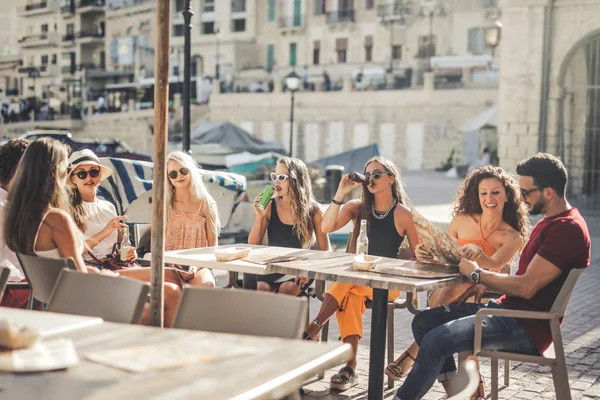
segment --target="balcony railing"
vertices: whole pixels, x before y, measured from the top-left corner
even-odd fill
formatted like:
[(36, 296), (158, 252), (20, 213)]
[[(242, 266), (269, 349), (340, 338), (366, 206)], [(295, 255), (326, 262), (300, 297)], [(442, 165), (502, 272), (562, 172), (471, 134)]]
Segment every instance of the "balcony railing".
[(60, 42), (60, 35), (56, 32), (41, 32), (43, 33), (23, 36), (18, 40), (22, 47), (42, 46), (49, 45), (58, 45)]
[(68, 33), (64, 35), (62, 40), (65, 41), (71, 41), (75, 40), (75, 36), (76, 37), (74, 33)]
[(332, 24), (336, 23), (353, 22), (355, 21), (355, 9), (346, 9), (342, 10), (327, 12), (327, 23)]
[(296, 28), (301, 27), (303, 23), (303, 19), (301, 15), (293, 15), (295, 16), (290, 16), (280, 17), (279, 20), (279, 27), (282, 28)]
[(389, 4), (379, 5), (377, 9), (377, 13), (378, 17), (382, 18), (391, 17), (409, 14), (412, 10), (403, 2), (398, 2), (393, 4)]
[(47, 8), (48, 4), (48, 2), (46, 1), (42, 1), (44, 2), (30, 4), (26, 4), (24, 10), (26, 11), (30, 11), (42, 9)]
[(81, 31), (77, 33), (77, 37), (80, 38), (104, 38), (105, 34), (104, 35), (104, 31), (90, 30), (86, 30), (88, 31)]
[(157, 1), (155, 0), (129, 0), (126, 2), (116, 4), (114, 3), (109, 3), (109, 8), (113, 10), (122, 9), (132, 7), (143, 4)]
[(89, 6), (103, 7), (107, 4), (105, 0), (78, 0), (76, 4), (77, 8), (81, 8)]

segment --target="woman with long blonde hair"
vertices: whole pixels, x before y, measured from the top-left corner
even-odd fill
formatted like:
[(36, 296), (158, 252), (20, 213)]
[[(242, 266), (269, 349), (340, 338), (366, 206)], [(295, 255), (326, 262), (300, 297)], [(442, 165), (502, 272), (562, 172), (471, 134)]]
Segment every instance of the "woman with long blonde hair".
[[(387, 159), (378, 156), (368, 160), (365, 165), (364, 172), (369, 184), (365, 185), (354, 182), (346, 175), (342, 178), (337, 191), (324, 217), (322, 229), (326, 232), (333, 232), (343, 228), (349, 221), (354, 221), (354, 228), (350, 237), (347, 252), (355, 253), (361, 222), (366, 219), (367, 227), (367, 236), (369, 240), (368, 254), (392, 258), (398, 257), (400, 247), (404, 239), (408, 238), (410, 246), (413, 251), (418, 243), (418, 238), (410, 210), (407, 206), (400, 175), (395, 165)], [(305, 331), (305, 339), (316, 340), (323, 325), (335, 312), (343, 342), (351, 344), (353, 351), (353, 355), (342, 369), (331, 378), (330, 387), (336, 390), (347, 390), (358, 383), (356, 372), (358, 343), (362, 335), (362, 316), (365, 311), (365, 300), (372, 299), (373, 292), (371, 288), (335, 282), (329, 286), (318, 314)], [(361, 200), (354, 200), (342, 205), (344, 198), (354, 190), (362, 186)], [(400, 295), (400, 291), (389, 291), (389, 300), (393, 301)]]
[[(189, 155), (180, 151), (174, 151), (167, 156), (167, 171), (168, 181), (167, 202), (167, 233), (165, 247), (167, 251), (212, 246), (218, 246), (218, 236), (221, 229), (221, 225), (216, 202), (209, 193), (203, 181), (201, 173), (195, 160)], [(188, 283), (196, 286), (215, 287), (215, 279), (209, 268), (203, 268), (196, 270), (192, 267), (184, 266), (176, 266), (181, 278)]]
[[(256, 197), (254, 204), (255, 221), (248, 239), (248, 244), (262, 244), (266, 232), (268, 239), (268, 244), (274, 246), (308, 249), (315, 243), (315, 237), (319, 250), (328, 250), (330, 246), (328, 235), (324, 233), (321, 227), (323, 215), (318, 203), (314, 200), (308, 169), (302, 161), (296, 158), (283, 157), (278, 160), (275, 172), (271, 174), (271, 178), (275, 185), (275, 195), (264, 210), (258, 209), (257, 204), (261, 196)], [(271, 274), (258, 277), (258, 290), (275, 292), (297, 296), (309, 287), (312, 281), (303, 277), (299, 277), (286, 279), (284, 275), (278, 274)]]

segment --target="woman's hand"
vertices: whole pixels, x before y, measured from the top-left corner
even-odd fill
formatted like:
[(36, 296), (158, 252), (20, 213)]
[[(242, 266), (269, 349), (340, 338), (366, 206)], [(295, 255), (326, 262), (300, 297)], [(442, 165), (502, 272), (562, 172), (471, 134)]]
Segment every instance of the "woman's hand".
[(349, 179), (349, 174), (345, 174), (340, 181), (336, 195), (333, 197), (337, 199), (335, 200), (341, 201), (350, 193), (355, 189), (363, 185), (359, 182), (355, 182)]
[(257, 204), (260, 200), (262, 196), (262, 194), (258, 196), (257, 196), (254, 201), (254, 206), (253, 206), (255, 214), (257, 218), (265, 218), (266, 215), (272, 204), (270, 200), (267, 206), (263, 209), (258, 208)]
[(306, 277), (298, 276), (295, 279), (295, 285), (299, 287), (299, 288), (303, 288), (310, 279), (311, 278)]
[(415, 256), (418, 261), (425, 262), (429, 262), (433, 261), (433, 256), (429, 250), (428, 251), (427, 247), (422, 244), (419, 244), (415, 246)]
[(101, 269), (99, 273), (102, 275), (110, 276), (114, 277), (118, 277), (120, 273), (106, 269)]
[(136, 261), (138, 257), (136, 249), (133, 246), (129, 248), (127, 255), (127, 261), (131, 263), (132, 262)]
[(467, 244), (461, 247), (461, 253), (464, 258), (468, 260), (474, 261), (475, 260), (481, 255), (482, 251), (480, 247), (473, 244)]
[(118, 216), (114, 218), (113, 218), (108, 222), (103, 230), (105, 232), (107, 236), (109, 235), (116, 230), (127, 227), (126, 223), (121, 222), (128, 217), (125, 215), (121, 215), (123, 216)]

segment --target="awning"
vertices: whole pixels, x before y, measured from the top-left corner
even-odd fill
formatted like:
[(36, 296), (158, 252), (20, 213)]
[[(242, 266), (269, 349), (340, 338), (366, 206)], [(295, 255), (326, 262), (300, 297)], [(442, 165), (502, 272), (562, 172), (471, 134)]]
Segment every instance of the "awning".
[(494, 105), (479, 114), (469, 121), (460, 126), (459, 126), (458, 130), (464, 133), (469, 132), (475, 132), (485, 127), (497, 127), (498, 115), (498, 110), (497, 105)]

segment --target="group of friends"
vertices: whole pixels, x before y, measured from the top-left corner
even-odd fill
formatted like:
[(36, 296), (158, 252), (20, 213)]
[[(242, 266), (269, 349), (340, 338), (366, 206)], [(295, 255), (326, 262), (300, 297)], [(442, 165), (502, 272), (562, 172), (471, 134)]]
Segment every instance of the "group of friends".
[[(518, 181), (502, 168), (488, 165), (475, 169), (467, 177), (454, 200), (454, 213), (448, 232), (461, 246), (460, 272), (471, 282), (433, 291), (429, 298), (429, 308), (415, 316), (412, 325), (415, 342), (387, 367), (384, 373), (396, 380), (406, 378), (395, 397), (402, 400), (418, 399), (425, 395), (437, 378), (449, 391), (456, 371), (453, 354), (473, 349), (475, 312), (484, 307), (526, 310), (549, 311), (571, 268), (587, 268), (590, 260), (590, 239), (585, 220), (566, 200), (567, 170), (559, 158), (540, 152), (517, 165)], [(122, 269), (116, 272), (98, 268), (94, 261), (110, 253), (125, 224), (126, 215), (118, 215), (112, 204), (97, 197), (98, 185), (113, 173), (89, 150), (72, 152), (60, 142), (46, 138), (31, 142), (14, 138), (0, 147), (0, 263), (13, 267), (12, 280), (24, 280), (14, 253), (60, 258), (73, 258), (79, 271), (123, 276), (144, 281), (150, 281), (150, 269), (141, 267)], [(367, 161), (363, 172), (369, 184), (354, 182), (345, 174), (330, 205), (324, 210), (314, 198), (307, 167), (300, 159), (282, 156), (271, 175), (276, 193), (266, 207), (259, 207), (260, 196), (254, 199), (255, 220), (247, 243), (295, 248), (327, 250), (331, 248), (328, 236), (352, 221), (355, 228), (349, 238), (347, 252), (355, 252), (361, 221), (367, 221), (368, 253), (375, 256), (413, 258), (424, 262), (433, 261), (427, 248), (420, 243), (399, 171), (393, 163), (380, 156)], [(186, 153), (174, 152), (167, 156), (167, 212), (166, 250), (217, 246), (221, 226), (216, 203), (207, 190), (196, 162)], [(342, 341), (352, 346), (353, 355), (342, 369), (331, 378), (331, 388), (344, 391), (358, 383), (356, 351), (363, 333), (362, 316), (372, 295), (371, 288), (334, 282), (328, 288), (317, 316), (305, 329), (304, 340), (319, 340), (321, 328), (335, 313)], [(483, 348), (534, 354), (542, 353), (552, 344), (548, 322), (491, 316), (484, 319)], [(215, 287), (215, 278), (208, 268), (183, 268), (169, 264), (165, 270), (165, 325), (170, 326), (184, 285)], [(278, 273), (259, 277), (258, 290), (294, 296), (303, 296), (313, 281), (304, 277), (288, 278)], [(3, 298), (2, 305), (22, 307), (27, 298), (14, 291)], [(529, 215), (543, 214), (544, 218), (530, 232)], [(520, 255), (516, 274), (508, 273), (515, 256)], [(486, 397), (482, 380), (473, 397)], [(361, 192), (360, 199), (345, 201), (358, 188)], [(401, 293), (390, 290), (389, 301), (394, 301)], [(146, 307), (140, 323), (148, 323), (149, 313)], [(138, 257), (133, 248), (127, 255), (131, 262)], [(491, 299), (489, 291), (504, 295)]]

